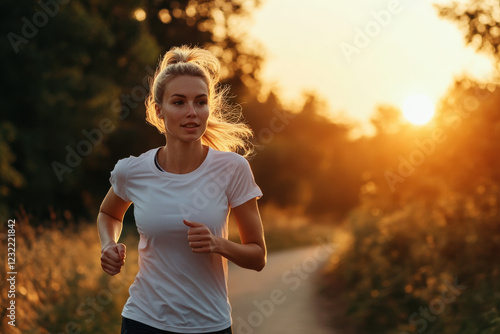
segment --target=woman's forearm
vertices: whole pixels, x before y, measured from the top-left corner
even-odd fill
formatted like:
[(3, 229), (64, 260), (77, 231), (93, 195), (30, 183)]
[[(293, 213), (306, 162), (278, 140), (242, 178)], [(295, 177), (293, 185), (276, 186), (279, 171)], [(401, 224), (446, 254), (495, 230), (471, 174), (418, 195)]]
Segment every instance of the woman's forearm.
[(215, 252), (218, 253), (237, 265), (244, 268), (260, 271), (264, 268), (266, 261), (266, 250), (257, 244), (255, 243), (239, 244), (224, 238), (220, 238)]
[(249, 269), (260, 271), (265, 267), (267, 254), (262, 224), (257, 205), (257, 201), (255, 197), (245, 203), (231, 209), (238, 227), (241, 243), (236, 243), (223, 238), (218, 239), (216, 247), (216, 252), (220, 254), (237, 265)]
[(121, 234), (122, 228), (122, 221), (119, 220), (105, 213), (100, 212), (97, 218), (97, 222), (99, 235), (101, 243), (101, 250), (109, 246), (117, 243)]
[(124, 215), (131, 203), (125, 201), (116, 195), (112, 187), (111, 187), (108, 192), (101, 205), (97, 219), (98, 231), (101, 243), (101, 249), (117, 243), (121, 234), (123, 224), (122, 223)]

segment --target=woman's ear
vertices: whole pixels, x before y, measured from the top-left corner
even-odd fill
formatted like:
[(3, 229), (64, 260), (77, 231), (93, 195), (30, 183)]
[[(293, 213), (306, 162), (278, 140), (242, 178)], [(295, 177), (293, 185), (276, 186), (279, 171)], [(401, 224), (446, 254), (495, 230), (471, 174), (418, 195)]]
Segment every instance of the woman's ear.
[(157, 103), (155, 103), (154, 106), (155, 106), (156, 114), (159, 119), (163, 119), (163, 116), (161, 112), (161, 106)]

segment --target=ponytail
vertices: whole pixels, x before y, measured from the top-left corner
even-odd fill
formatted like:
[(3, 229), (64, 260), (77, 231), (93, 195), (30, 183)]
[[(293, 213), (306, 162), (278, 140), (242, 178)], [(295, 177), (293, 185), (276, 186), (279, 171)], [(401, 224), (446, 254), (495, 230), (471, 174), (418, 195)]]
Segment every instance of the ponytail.
[(206, 131), (202, 138), (202, 144), (221, 151), (240, 152), (246, 157), (253, 151), (249, 141), (253, 134), (250, 128), (243, 122), (240, 108), (227, 104), (228, 87), (222, 88), (217, 86), (220, 79), (220, 61), (210, 52), (200, 48), (192, 48), (185, 46), (171, 48), (163, 57), (153, 79), (150, 83), (150, 92), (146, 99), (146, 121), (156, 127), (162, 135), (166, 133), (164, 121), (157, 116), (155, 105), (161, 105), (167, 83), (179, 76), (192, 76), (202, 78), (207, 85), (209, 93), (209, 106), (210, 112)]

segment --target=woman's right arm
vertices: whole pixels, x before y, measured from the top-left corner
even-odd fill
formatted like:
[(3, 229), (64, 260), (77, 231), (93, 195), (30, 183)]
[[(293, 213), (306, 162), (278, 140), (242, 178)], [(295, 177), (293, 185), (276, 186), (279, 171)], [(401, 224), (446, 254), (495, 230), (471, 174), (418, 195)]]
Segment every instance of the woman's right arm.
[(97, 219), (98, 231), (101, 243), (101, 266), (105, 272), (112, 276), (119, 273), (125, 262), (126, 252), (125, 244), (118, 244), (118, 241), (121, 234), (123, 223), (122, 223), (124, 215), (131, 203), (125, 201), (116, 194), (111, 186), (101, 205)]

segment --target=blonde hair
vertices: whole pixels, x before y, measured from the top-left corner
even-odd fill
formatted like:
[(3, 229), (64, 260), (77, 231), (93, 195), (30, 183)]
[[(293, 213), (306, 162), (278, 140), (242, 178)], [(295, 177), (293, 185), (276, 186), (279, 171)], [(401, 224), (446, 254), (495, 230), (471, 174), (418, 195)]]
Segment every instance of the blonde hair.
[(164, 135), (166, 131), (164, 121), (158, 118), (154, 105), (161, 105), (167, 83), (179, 76), (192, 76), (202, 78), (207, 83), (209, 98), (208, 104), (210, 111), (207, 124), (207, 128), (202, 138), (202, 144), (221, 151), (240, 152), (247, 157), (252, 151), (252, 147), (249, 141), (253, 134), (251, 129), (242, 122), (241, 108), (229, 105), (226, 101), (228, 87), (222, 88), (218, 87), (220, 76), (220, 61), (210, 52), (200, 48), (183, 46), (171, 48), (163, 57), (153, 79), (150, 83), (150, 92), (146, 99), (146, 121), (157, 128)]

